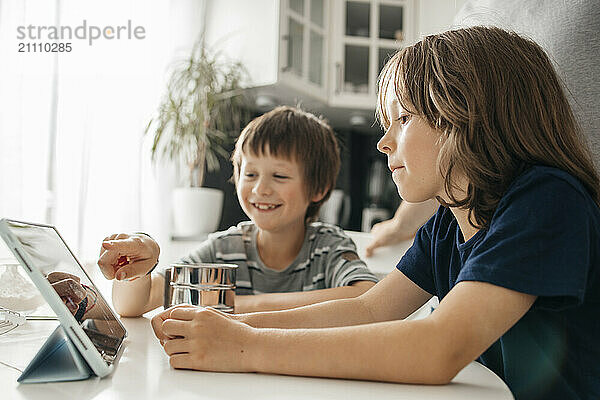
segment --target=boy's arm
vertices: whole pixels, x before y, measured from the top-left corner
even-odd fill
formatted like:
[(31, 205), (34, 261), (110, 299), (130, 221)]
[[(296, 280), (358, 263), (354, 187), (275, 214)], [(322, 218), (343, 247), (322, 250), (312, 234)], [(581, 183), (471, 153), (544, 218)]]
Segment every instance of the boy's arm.
[(122, 281), (114, 280), (112, 290), (112, 301), (116, 312), (123, 317), (138, 317), (145, 313), (163, 305), (164, 285), (165, 280), (163, 276), (154, 272), (153, 274), (144, 276), (132, 281)]
[(264, 328), (318, 328), (353, 325), (392, 320), (405, 318), (429, 300), (432, 296), (414, 283), (398, 270), (394, 270), (378, 283), (363, 294), (357, 297), (328, 301), (288, 310), (234, 315), (233, 318), (255, 327)]
[(480, 355), (521, 318), (532, 305), (537, 297), (482, 282), (460, 282), (446, 297), (428, 318), (411, 321), (392, 321), (366, 325), (318, 330), (279, 330), (269, 333), (259, 329), (251, 338), (252, 347), (247, 350), (251, 369), (258, 372), (412, 383), (445, 384), (451, 381), (461, 369)]
[[(136, 317), (161, 305), (163, 289), (164, 278), (157, 274), (148, 274), (157, 263), (160, 252), (158, 244), (148, 235), (141, 233), (137, 234), (118, 234), (107, 237), (102, 243), (98, 265), (101, 271), (106, 278), (113, 281), (112, 300), (115, 309), (122, 317)], [(123, 262), (125, 257), (127, 261)]]
[(235, 305), (235, 313), (245, 313), (282, 310), (289, 309), (312, 304), (330, 300), (356, 297), (361, 295), (376, 284), (370, 281), (357, 281), (348, 286), (316, 290), (301, 292), (271, 293), (256, 295), (244, 295), (236, 296)]

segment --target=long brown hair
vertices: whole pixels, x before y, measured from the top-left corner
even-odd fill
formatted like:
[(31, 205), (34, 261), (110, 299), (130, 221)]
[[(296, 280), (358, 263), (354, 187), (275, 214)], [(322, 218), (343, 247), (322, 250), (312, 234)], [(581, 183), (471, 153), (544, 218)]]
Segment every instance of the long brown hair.
[[(497, 28), (477, 26), (428, 36), (419, 42), (399, 51), (388, 62), (380, 75), (377, 114), (380, 122), (386, 130), (390, 122), (385, 110), (386, 90), (390, 84), (395, 84), (395, 92), (402, 108), (425, 119), (430, 126), (441, 132), (442, 145), (438, 160), (450, 202), (437, 199), (445, 206), (469, 209), (469, 223), (480, 228), (488, 225), (500, 200), (513, 180), (531, 165), (551, 166), (566, 171), (580, 180), (596, 203), (600, 204), (599, 177), (559, 79), (548, 57), (539, 45), (514, 33)], [(454, 196), (453, 175), (458, 171), (469, 181), (466, 195), (459, 199)]]
[(325, 192), (325, 196), (319, 201), (310, 203), (307, 209), (305, 217), (307, 223), (316, 220), (320, 207), (328, 198), (335, 185), (340, 166), (340, 152), (338, 143), (333, 130), (324, 120), (298, 108), (286, 106), (280, 106), (260, 116), (251, 121), (243, 130), (237, 140), (231, 159), (233, 164), (233, 180), (237, 185), (241, 166), (242, 154), (248, 152), (260, 156), (267, 153), (275, 157), (279, 157), (298, 162), (304, 174), (305, 191), (308, 198)]

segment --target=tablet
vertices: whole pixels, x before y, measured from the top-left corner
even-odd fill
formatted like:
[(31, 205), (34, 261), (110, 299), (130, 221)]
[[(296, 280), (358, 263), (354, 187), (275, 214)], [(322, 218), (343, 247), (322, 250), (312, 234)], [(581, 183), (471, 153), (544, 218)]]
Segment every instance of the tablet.
[(0, 222), (0, 235), (27, 273), (57, 316), (64, 331), (95, 374), (100, 377), (108, 375), (112, 370), (127, 333), (116, 314), (110, 307), (54, 226), (3, 219)]

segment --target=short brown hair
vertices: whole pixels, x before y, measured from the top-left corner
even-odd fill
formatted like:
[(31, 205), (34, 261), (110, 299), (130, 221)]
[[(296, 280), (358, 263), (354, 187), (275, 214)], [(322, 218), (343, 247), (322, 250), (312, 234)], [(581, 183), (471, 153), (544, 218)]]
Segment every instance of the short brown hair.
[[(425, 119), (430, 126), (441, 132), (442, 145), (438, 160), (451, 203), (438, 199), (443, 205), (469, 209), (469, 220), (472, 225), (480, 228), (488, 225), (499, 201), (513, 180), (526, 169), (533, 165), (543, 165), (559, 168), (578, 178), (586, 188), (596, 203), (600, 203), (598, 174), (557, 75), (548, 57), (539, 45), (514, 33), (497, 28), (477, 26), (428, 36), (419, 42), (396, 53), (385, 66), (380, 76), (377, 115), (382, 126), (387, 129), (390, 123), (385, 109), (386, 91), (390, 84), (395, 84), (395, 92), (402, 108)], [(466, 196), (461, 200), (453, 196), (453, 176), (456, 171), (464, 174), (469, 182)]]
[(234, 182), (238, 182), (241, 165), (241, 158), (243, 153), (249, 151), (256, 155), (268, 153), (273, 156), (293, 160), (300, 164), (304, 174), (305, 192), (308, 199), (321, 193), (326, 194), (319, 202), (312, 202), (307, 209), (306, 216), (306, 222), (315, 220), (322, 204), (326, 201), (335, 185), (340, 166), (340, 152), (338, 142), (332, 129), (324, 120), (297, 108), (286, 106), (280, 106), (252, 120), (242, 131), (236, 142), (235, 148), (231, 158), (233, 164)]

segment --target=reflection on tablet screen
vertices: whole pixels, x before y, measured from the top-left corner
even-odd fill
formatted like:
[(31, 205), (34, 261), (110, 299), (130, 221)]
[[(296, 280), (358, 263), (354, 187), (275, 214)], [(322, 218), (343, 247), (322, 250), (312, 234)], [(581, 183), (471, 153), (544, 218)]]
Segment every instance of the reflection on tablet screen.
[(59, 234), (53, 227), (21, 223), (14, 221), (8, 221), (8, 225), (34, 264), (45, 276), (107, 363), (112, 363), (125, 336), (125, 331), (108, 305)]

